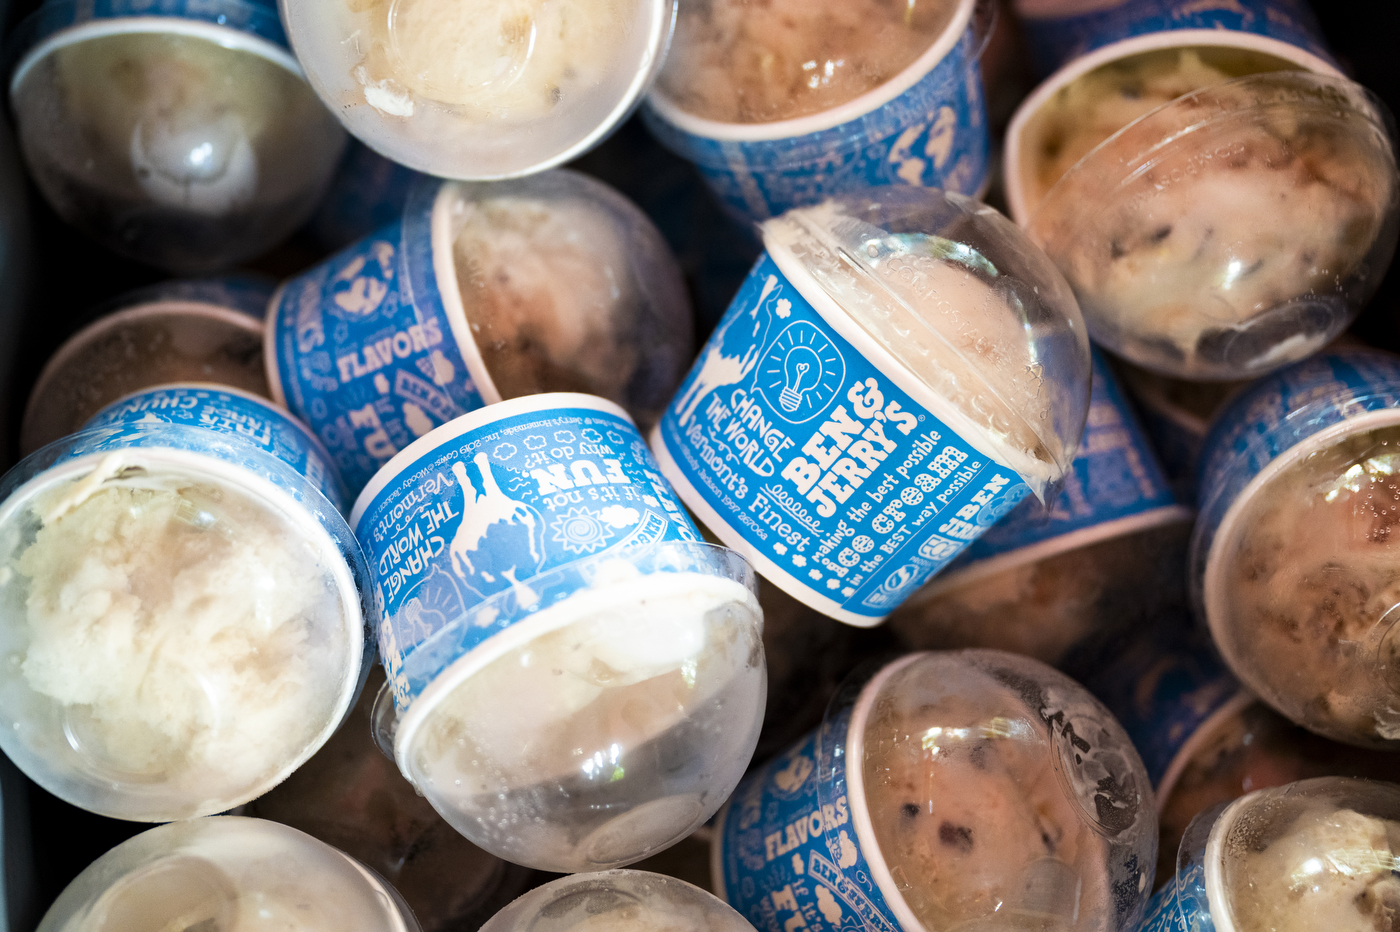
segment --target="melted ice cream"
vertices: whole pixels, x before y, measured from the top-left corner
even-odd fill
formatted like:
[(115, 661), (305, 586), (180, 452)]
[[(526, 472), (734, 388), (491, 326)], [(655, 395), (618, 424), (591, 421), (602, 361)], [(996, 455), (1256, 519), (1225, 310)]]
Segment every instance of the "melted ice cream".
[(346, 693), (347, 667), (355, 665), (335, 584), (300, 531), (269, 507), (232, 488), (168, 477), (158, 480), (93, 484), (66, 483), (35, 502), (44, 524), (13, 566), (17, 575), (28, 581), (27, 641), (17, 672), (29, 689), (58, 707), (79, 757), (112, 780), (159, 781), (171, 798), (162, 818), (203, 814), (246, 801), (314, 750), (314, 742), (333, 722)]
[(1393, 623), (1400, 600), (1400, 541), (1392, 534), (1400, 520), (1400, 427), (1355, 434), (1288, 467), (1255, 493), (1237, 517), (1239, 532), (1218, 538), (1211, 550), (1218, 549), (1218, 598), (1212, 598), (1212, 627), (1242, 678), (1274, 706), (1313, 730), (1349, 742), (1376, 744), (1400, 741), (1400, 638)]
[(956, 0), (858, 0), (814, 6), (806, 0), (703, 0), (681, 5), (675, 40), (657, 86), (682, 109), (705, 119), (734, 123), (763, 123), (805, 116), (839, 106), (889, 81), (926, 51), (947, 27), (957, 6)]

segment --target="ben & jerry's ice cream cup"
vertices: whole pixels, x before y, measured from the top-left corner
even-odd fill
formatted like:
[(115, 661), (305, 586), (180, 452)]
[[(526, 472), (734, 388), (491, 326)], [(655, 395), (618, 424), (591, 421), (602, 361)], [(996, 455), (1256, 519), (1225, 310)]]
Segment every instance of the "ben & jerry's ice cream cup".
[(751, 932), (751, 927), (729, 906), (701, 888), (669, 876), (637, 870), (616, 870), (573, 875), (555, 880), (526, 893), (482, 926), (483, 932), (588, 932), (603, 928), (615, 932)]

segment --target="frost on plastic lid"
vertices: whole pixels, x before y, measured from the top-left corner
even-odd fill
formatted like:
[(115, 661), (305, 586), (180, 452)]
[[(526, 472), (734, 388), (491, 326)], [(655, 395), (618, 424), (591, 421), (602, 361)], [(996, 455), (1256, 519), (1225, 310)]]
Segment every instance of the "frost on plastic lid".
[(1398, 195), (1393, 124), (1383, 104), (1358, 85), (1340, 77), (1287, 71), (1247, 76), (1188, 94), (1135, 120), (1080, 159), (1046, 194), (1027, 227), (1070, 281), (1095, 340), (1141, 366), (1176, 377), (1221, 380), (1253, 377), (1313, 353), (1344, 329), (1375, 289), (1395, 249)]
[(665, 0), (469, 0), (282, 0), (281, 9), (292, 43), (312, 85), (352, 133), (378, 152), (417, 170), (442, 177), (483, 180), (526, 174), (556, 165), (590, 148), (630, 112), (659, 68), (672, 27), (675, 6)]
[(1015, 470), (1038, 496), (1071, 465), (1085, 422), (1089, 401), (1090, 359), (1083, 321), (1070, 288), (1044, 254), (1001, 214), (969, 198), (936, 190), (890, 187), (791, 211), (762, 225), (767, 249), (788, 251), (845, 312), (948, 405), (938, 415), (949, 427), (993, 459)]
[(605, 872), (578, 874), (552, 881), (520, 897), (482, 926), (482, 932), (752, 932), (752, 928), (736, 911), (715, 896), (687, 882), (664, 875), (634, 870), (614, 870)]
[(223, 816), (171, 823), (148, 830), (113, 848), (85, 869), (62, 893), (39, 925), (40, 932), (148, 932), (153, 929), (205, 929), (232, 932), (259, 929), (295, 929), (301, 932), (419, 932), (418, 924), (395, 890), (376, 875), (338, 850), (286, 825), (250, 818)]
[(1259, 791), (1241, 799), (1223, 812), (1210, 832), (1205, 851), (1205, 881), (1215, 932), (1313, 932), (1317, 930), (1392, 930), (1400, 910), (1400, 785), (1331, 776)]
[(958, 0), (860, 0), (813, 7), (807, 0), (715, 0), (682, 5), (670, 54), (658, 80), (658, 89), (684, 112), (722, 123), (764, 123), (798, 118), (839, 106), (886, 83), (916, 61), (939, 37), (953, 19)]
[[(122, 255), (176, 272), (202, 272), (230, 266), (270, 249), (309, 217), (330, 179), (346, 137), (308, 87), (294, 58), (281, 44), (275, 15), (265, 7), (234, 0), (171, 4), (179, 13), (109, 0), (95, 5), (62, 0), (44, 6), (20, 27), (21, 38), (44, 36), (25, 52), (11, 75), (10, 94), (23, 153), (37, 185), (59, 216)], [(46, 36), (60, 20), (71, 24)]]
[(1082, 686), (1041, 663), (1012, 654), (976, 650), (917, 655), (887, 667), (864, 688), (851, 716), (846, 754), (853, 823), (876, 881), (905, 930), (996, 929), (1044, 929), (1059, 932), (1111, 932), (1134, 929), (1147, 897), (1158, 836), (1148, 774), (1122, 727)]

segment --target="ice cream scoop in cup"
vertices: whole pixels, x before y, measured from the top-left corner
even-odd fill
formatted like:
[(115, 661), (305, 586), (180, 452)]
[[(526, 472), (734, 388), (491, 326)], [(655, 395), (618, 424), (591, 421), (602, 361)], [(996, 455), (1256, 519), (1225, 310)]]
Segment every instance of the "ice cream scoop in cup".
[(313, 86), (349, 131), (379, 153), (417, 170), (441, 177), (483, 180), (520, 176), (555, 166), (589, 150), (627, 116), (650, 84), (670, 40), (675, 6), (665, 0), (472, 0), (466, 3), (437, 0), (282, 0), (281, 7), (291, 40)]
[(659, 874), (634, 870), (616, 870), (581, 874), (552, 881), (520, 897), (482, 926), (483, 932), (651, 932), (748, 932), (752, 928), (730, 907), (710, 893), (687, 882)]
[(328, 183), (346, 139), (343, 132), (314, 95), (287, 45), (274, 9), (242, 0), (174, 4), (177, 14), (150, 15), (147, 5), (124, 1), (98, 7), (71, 0), (52, 0), (21, 25), (16, 43), (27, 47), (11, 75), (10, 94), (23, 153), (37, 185), (60, 217), (120, 254), (173, 272), (196, 273), (226, 268), (270, 249), (309, 217)]

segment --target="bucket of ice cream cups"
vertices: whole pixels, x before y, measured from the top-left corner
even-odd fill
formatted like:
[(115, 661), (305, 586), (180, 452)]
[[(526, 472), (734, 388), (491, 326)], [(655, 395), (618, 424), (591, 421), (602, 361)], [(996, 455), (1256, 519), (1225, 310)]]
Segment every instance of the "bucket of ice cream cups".
[(273, 290), (273, 283), (256, 276), (230, 276), (221, 278), (170, 281), (124, 294), (99, 311), (93, 320), (68, 339), (48, 360), (31, 390), (21, 428), (20, 451), (24, 456), (79, 429), (89, 418), (115, 400), (146, 387), (175, 382), (212, 382), (269, 397), (262, 350), (263, 318)]
[(362, 489), (378, 468), (416, 439), (461, 414), (507, 398), (548, 391), (585, 391), (618, 401), (645, 425), (655, 421), (692, 357), (691, 311), (679, 269), (657, 230), (635, 205), (598, 181), (565, 169), (512, 181), (478, 185), (423, 178), (412, 190), (400, 220), (283, 284), (269, 306), (265, 351), (272, 396), (309, 424), (331, 452), (352, 493)]
[(1175, 875), (1154, 897), (1140, 932), (1245, 932), (1252, 929), (1298, 932), (1326, 929), (1383, 929), (1393, 922), (1400, 883), (1394, 868), (1400, 847), (1400, 787), (1393, 783), (1337, 777), (1323, 777), (1257, 790), (1229, 804), (1206, 810), (1191, 823), (1179, 847)]
[(391, 747), (400, 770), (451, 825), (488, 852), (527, 866), (566, 872), (603, 869), (637, 861), (686, 836), (714, 813), (740, 778), (755, 746), (763, 714), (765, 673), (755, 578), (739, 554), (704, 542), (661, 476), (632, 421), (620, 407), (596, 396), (554, 393), (507, 400), (459, 417), (411, 444), (379, 472), (357, 500), (351, 519), (374, 572), (374, 596), (384, 615), (378, 638), (394, 708), (380, 716), (381, 745)]
[(270, 249), (308, 219), (324, 192), (344, 145), (345, 134), (305, 81), (272, 6), (246, 0), (100, 0), (49, 0), (19, 26), (10, 44), (10, 98), (24, 157), (42, 194), (61, 218), (121, 255), (186, 275), (226, 268)]
[(649, 932), (658, 928), (681, 932), (751, 932), (751, 926), (726, 904), (696, 885), (662, 874), (636, 870), (611, 870), (559, 878), (537, 888), (517, 899), (482, 926), (483, 932), (523, 932), (530, 929), (553, 932), (583, 932), (603, 927), (618, 932)]
[(1396, 445), (1400, 442), (1400, 358), (1379, 352), (1349, 351), (1318, 356), (1255, 383), (1226, 406), (1205, 441), (1199, 477), (1199, 514), (1190, 554), (1192, 598), (1228, 665), (1244, 684), (1282, 714), (1312, 731), (1345, 743), (1400, 749), (1400, 625), (1390, 530), (1395, 504)]
[(35, 782), (72, 805), (115, 818), (161, 821), (225, 811), (267, 791), (313, 754), (340, 724), (362, 684), (376, 617), (367, 597), (368, 566), (339, 509), (343, 501), (333, 467), (320, 444), (282, 410), (251, 394), (223, 386), (187, 384), (156, 387), (119, 400), (96, 415), (82, 430), (27, 457), (0, 482), (0, 538), (4, 650), (15, 660), (0, 689), (7, 722), (0, 747)]
[(717, 820), (713, 870), (717, 891), (756, 928), (782, 927), (800, 917), (816, 932), (859, 927), (886, 932), (992, 927), (1134, 930), (1148, 898), (1157, 838), (1151, 791), (1141, 762), (1118, 722), (1081, 686), (1036, 660), (997, 651), (916, 653), (854, 675), (833, 698), (821, 728), (744, 779)]
[(666, 53), (676, 14), (673, 0), (635, 0), (527, 6), (502, 0), (466, 6), (427, 0), (351, 3), (344, 0), (281, 0), (280, 7), (291, 43), (317, 92), (350, 132), (374, 150), (410, 168), (447, 179), (492, 180), (522, 176), (563, 164), (595, 146), (632, 112), (652, 82)]
[(1148, 440), (1101, 355), (1094, 352), (1089, 412), (1079, 450), (1054, 502), (1048, 507), (1028, 498), (966, 548), (958, 558), (889, 617), (889, 624), (903, 643), (915, 648), (989, 647), (1023, 653), (1055, 665), (1078, 642), (1127, 622), (1148, 591), (1160, 590), (1181, 564), (1169, 555), (1184, 552), (1192, 511), (1177, 500)]
[(700, 521), (786, 593), (839, 620), (865, 626), (876, 624), (1030, 492), (1042, 496), (1070, 468), (1089, 406), (1089, 348), (1073, 296), (1048, 260), (1002, 215), (959, 194), (892, 186), (795, 210), (763, 224), (765, 250), (650, 437), (661, 469)]
[(1023, 102), (1008, 130), (1004, 174), (1011, 214), (1049, 254), (1073, 286), (1095, 342), (1132, 362), (1165, 375), (1192, 380), (1250, 379), (1316, 352), (1347, 327), (1374, 291), (1395, 249), (1400, 183), (1396, 173), (1394, 120), (1378, 97), (1340, 75), (1328, 59), (1282, 40), (1219, 29), (1158, 32), (1102, 47), (1066, 65)]
[(63, 891), (39, 924), (41, 932), (102, 932), (115, 929), (280, 927), (308, 932), (420, 932), (420, 926), (398, 892), (375, 873), (337, 849), (295, 829), (273, 822), (234, 815), (180, 821), (152, 828), (121, 843), (89, 865)]
[[(896, 184), (931, 187), (977, 196), (987, 185), (991, 148), (979, 60), (994, 23), (995, 4), (979, 0), (945, 0), (926, 9), (886, 3), (832, 5), (816, 13), (803, 4), (761, 5), (734, 1), (681, 8), (670, 56), (641, 113), (661, 143), (695, 164), (721, 204), (736, 219), (748, 225), (864, 186)], [(793, 34), (807, 28), (812, 37)]]

